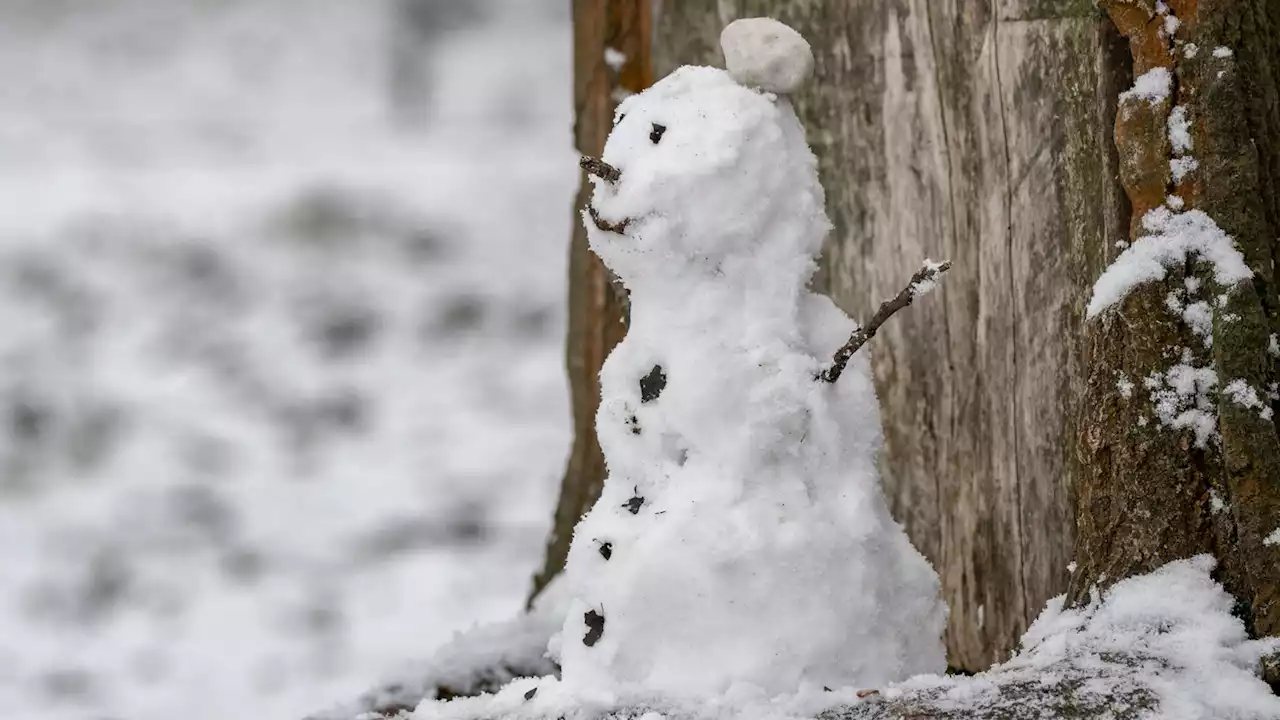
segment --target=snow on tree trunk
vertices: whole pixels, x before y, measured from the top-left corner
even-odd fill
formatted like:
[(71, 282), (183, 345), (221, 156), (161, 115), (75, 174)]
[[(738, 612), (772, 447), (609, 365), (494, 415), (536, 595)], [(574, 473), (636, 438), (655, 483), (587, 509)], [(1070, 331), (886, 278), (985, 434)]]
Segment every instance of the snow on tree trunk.
[[(1280, 70), (1280, 4), (1273, 2), (1111, 0), (1102, 4), (1128, 42), (1134, 77), (1133, 89), (1122, 94), (1113, 138), (1121, 156), (1121, 181), (1133, 206), (1128, 248), (1118, 248), (1095, 290), (1086, 344), (1090, 369), (1079, 447), (1084, 470), (1079, 486), (1077, 561), (1069, 601), (1083, 603), (1094, 584), (1103, 586), (1178, 558), (1206, 551), (1220, 558), (1223, 582), (1239, 601), (1238, 611), (1257, 635), (1280, 635), (1280, 548), (1265, 541), (1280, 524), (1280, 450), (1274, 421), (1275, 357), (1270, 353), (1278, 322), (1274, 262), (1280, 225), (1280, 119), (1277, 115), (1277, 74)], [(1163, 253), (1161, 260), (1141, 268), (1139, 246)], [(1127, 277), (1123, 293), (1106, 284)]]

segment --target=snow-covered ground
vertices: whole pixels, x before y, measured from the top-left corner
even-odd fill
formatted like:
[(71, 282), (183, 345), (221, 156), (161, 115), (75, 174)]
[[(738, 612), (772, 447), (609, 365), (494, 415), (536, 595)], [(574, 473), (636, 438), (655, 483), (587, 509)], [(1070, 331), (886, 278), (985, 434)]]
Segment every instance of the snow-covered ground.
[(506, 618), (519, 605), (541, 550), (568, 441), (568, 402), (562, 370), (563, 279), (575, 162), (571, 146), (570, 28), (564, 3), (399, 1), (199, 0), (20, 0), (0, 6), (0, 562), (0, 718), (291, 719), (356, 695), (472, 624)]
[[(1280, 652), (1280, 639), (1249, 640), (1243, 623), (1231, 614), (1234, 599), (1212, 578), (1214, 558), (1204, 555), (1172, 562), (1150, 573), (1124, 579), (1078, 608), (1064, 608), (1064, 595), (1051, 600), (1023, 637), (1016, 655), (974, 676), (924, 674), (878, 687), (807, 688), (795, 693), (771, 694), (746, 682), (721, 695), (691, 699), (633, 686), (615, 694), (584, 694), (567, 681), (548, 676), (517, 678), (496, 693), (443, 701), (429, 699), (417, 705), (411, 720), (582, 720), (606, 716), (645, 720), (899, 720), (903, 718), (948, 718), (974, 720), (1043, 720), (1049, 718), (1109, 718), (1113, 720), (1201, 720), (1205, 719), (1272, 720), (1280, 715), (1280, 701), (1257, 675), (1261, 658)], [(550, 601), (539, 612), (461, 639), (440, 656), (433, 677), (459, 685), (463, 667), (485, 670), (497, 655), (495, 639), (507, 637), (504, 663), (532, 668), (539, 658), (537, 634), (551, 632), (543, 613), (554, 609)], [(374, 720), (372, 713), (332, 714), (333, 720)]]

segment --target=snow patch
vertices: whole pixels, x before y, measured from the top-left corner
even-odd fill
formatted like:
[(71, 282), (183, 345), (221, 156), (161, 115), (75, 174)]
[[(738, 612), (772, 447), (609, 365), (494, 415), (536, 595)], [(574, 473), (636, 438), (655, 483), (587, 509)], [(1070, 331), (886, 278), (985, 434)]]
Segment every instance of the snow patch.
[(1191, 123), (1188, 117), (1186, 107), (1181, 104), (1172, 109), (1167, 122), (1168, 136), (1174, 152), (1181, 155), (1190, 152), (1193, 148), (1193, 143), (1190, 133), (1190, 127)]
[(496, 695), (420, 704), (410, 720), (555, 720), (585, 720), (592, 717), (645, 717), (696, 720), (793, 720), (818, 716), (832, 720), (905, 717), (1153, 717), (1171, 720), (1230, 718), (1237, 720), (1273, 720), (1280, 715), (1280, 700), (1256, 674), (1261, 659), (1280, 649), (1280, 639), (1250, 640), (1242, 623), (1231, 614), (1234, 599), (1210, 577), (1215, 561), (1206, 554), (1170, 563), (1146, 575), (1124, 579), (1079, 608), (1065, 609), (1063, 596), (1051, 600), (1023, 637), (1015, 657), (973, 677), (925, 675), (873, 688), (833, 687), (829, 693), (816, 688), (777, 697), (745, 685), (709, 699), (694, 702), (642, 690), (585, 700), (566, 690), (564, 684), (551, 677), (516, 681)]
[(1273, 546), (1280, 545), (1280, 528), (1278, 528), (1263, 539), (1263, 544), (1266, 546)]
[(1116, 387), (1122, 398), (1130, 398), (1135, 385), (1124, 373), (1121, 372), (1117, 374)]
[(1191, 429), (1195, 435), (1197, 447), (1206, 448), (1210, 441), (1217, 438), (1217, 419), (1212, 394), (1217, 384), (1217, 375), (1211, 367), (1194, 367), (1190, 351), (1184, 351), (1182, 362), (1163, 372), (1156, 371), (1144, 379), (1144, 386), (1149, 390), (1154, 412), (1161, 425), (1175, 429)]
[(1196, 301), (1187, 304), (1180, 313), (1181, 317), (1195, 335), (1199, 336), (1207, 349), (1211, 347), (1213, 338), (1212, 333), (1212, 310), (1206, 301)]
[(1213, 57), (1218, 58), (1231, 58), (1234, 54), (1230, 48), (1224, 46), (1217, 46), (1213, 52)]
[(1272, 420), (1273, 410), (1269, 403), (1264, 402), (1256, 390), (1243, 379), (1237, 378), (1226, 384), (1223, 388), (1223, 393), (1236, 404), (1249, 409), (1256, 409), (1264, 420)]
[(1210, 506), (1213, 513), (1218, 514), (1224, 511), (1227, 507), (1225, 502), (1216, 488), (1210, 488), (1209, 494), (1210, 496)]
[(1168, 99), (1172, 91), (1172, 74), (1168, 68), (1156, 67), (1136, 78), (1132, 88), (1121, 93), (1120, 102), (1131, 100), (1144, 100), (1151, 104), (1157, 104)]
[(1177, 213), (1161, 206), (1150, 211), (1143, 217), (1142, 226), (1148, 234), (1137, 240), (1116, 258), (1095, 283), (1086, 314), (1090, 319), (1120, 302), (1135, 288), (1145, 283), (1164, 279), (1169, 268), (1180, 267), (1190, 258), (1213, 265), (1214, 279), (1220, 285), (1228, 288), (1253, 276), (1231, 238), (1207, 214), (1198, 210)]
[(1175, 184), (1181, 183), (1185, 177), (1198, 168), (1198, 161), (1193, 157), (1187, 156), (1171, 159), (1169, 162), (1172, 179)]
[(607, 46), (604, 51), (604, 60), (607, 66), (615, 73), (620, 71), (625, 64), (627, 60), (626, 54), (612, 47)]

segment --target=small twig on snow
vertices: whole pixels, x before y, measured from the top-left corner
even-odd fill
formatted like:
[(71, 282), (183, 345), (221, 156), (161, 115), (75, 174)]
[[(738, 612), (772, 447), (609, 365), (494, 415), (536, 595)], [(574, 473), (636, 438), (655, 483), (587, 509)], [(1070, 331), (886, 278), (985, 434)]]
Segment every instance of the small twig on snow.
[(866, 325), (859, 328), (852, 333), (849, 339), (834, 355), (831, 366), (819, 374), (818, 379), (831, 383), (837, 382), (852, 355), (875, 335), (880, 326), (896, 312), (912, 304), (915, 298), (932, 290), (943, 273), (950, 269), (951, 265), (949, 261), (938, 263), (926, 260), (922, 266), (912, 277), (908, 285), (893, 298), (884, 302)]

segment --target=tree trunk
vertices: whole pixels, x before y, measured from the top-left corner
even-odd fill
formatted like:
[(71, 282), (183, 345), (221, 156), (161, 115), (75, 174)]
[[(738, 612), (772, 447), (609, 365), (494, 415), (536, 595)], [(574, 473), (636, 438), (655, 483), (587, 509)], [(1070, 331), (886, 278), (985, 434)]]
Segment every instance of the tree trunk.
[[(600, 396), (598, 373), (607, 355), (626, 333), (626, 294), (613, 281), (610, 273), (590, 250), (580, 216), (593, 189), (583, 173), (575, 202), (569, 266), (569, 315), (567, 345), (567, 365), (572, 396), (574, 441), (564, 476), (552, 530), (546, 546), (544, 566), (535, 576), (529, 602), (562, 570), (576, 522), (598, 499), (605, 473), (605, 462), (593, 429)], [(639, 92), (651, 84), (652, 0), (575, 0), (573, 4), (574, 62), (575, 144), (580, 153), (599, 157), (613, 122), (616, 102), (627, 93)], [(618, 66), (616, 51), (623, 59)]]
[[(1125, 103), (1113, 135), (1126, 160), (1120, 178), (1133, 206), (1131, 239), (1141, 236), (1141, 217), (1176, 194), (1188, 209), (1202, 210), (1235, 240), (1254, 275), (1253, 282), (1233, 291), (1214, 285), (1211, 271), (1201, 262), (1138, 289), (1113, 313), (1088, 326), (1089, 379), (1078, 447), (1083, 468), (1077, 512), (1079, 570), (1072, 579), (1070, 601), (1082, 603), (1093, 585), (1102, 585), (1200, 551), (1217, 555), (1222, 580), (1239, 601), (1237, 612), (1258, 635), (1280, 635), (1280, 545), (1262, 542), (1280, 523), (1280, 446), (1270, 412), (1244, 406), (1225, 391), (1216, 393), (1219, 440), (1199, 446), (1190, 430), (1174, 431), (1155, 422), (1145, 388), (1126, 397), (1116, 388), (1119, 376), (1141, 381), (1181, 360), (1215, 371), (1218, 389), (1240, 379), (1274, 412), (1266, 393), (1277, 379), (1268, 343), (1278, 325), (1274, 262), (1280, 228), (1280, 108), (1276, 84), (1280, 71), (1280, 1), (1169, 0), (1168, 5), (1180, 23), (1172, 38), (1163, 32), (1153, 1), (1110, 0), (1103, 5), (1129, 43), (1128, 55), (1136, 75), (1160, 66), (1173, 71), (1172, 95), (1161, 103)], [(1188, 279), (1210, 288), (1210, 299), (1225, 293), (1227, 303), (1214, 302), (1211, 350), (1167, 304), (1168, 294), (1182, 292)], [(1168, 138), (1168, 118), (1175, 107), (1183, 107), (1191, 123), (1192, 154), (1199, 165), (1179, 183), (1170, 174), (1170, 160), (1177, 155)]]
[[(1189, 106), (1199, 171), (1177, 192), (1234, 236), (1255, 272), (1253, 287), (1233, 294), (1227, 307), (1215, 309), (1213, 354), (1198, 352), (1222, 380), (1242, 378), (1264, 396), (1276, 378), (1266, 345), (1276, 322), (1272, 264), (1280, 216), (1280, 119), (1276, 95), (1280, 0), (1168, 0), (1185, 25), (1174, 37), (1195, 39), (1198, 58), (1151, 54), (1124, 13), (1155, 11), (1148, 0), (1110, 1), (1104, 10), (1089, 0), (686, 0), (654, 3), (653, 68), (659, 77), (682, 64), (719, 64), (718, 32), (734, 18), (767, 14), (795, 27), (812, 43), (816, 58), (815, 79), (794, 100), (819, 162), (833, 226), (816, 282), (855, 318), (865, 319), (927, 256), (954, 262), (941, 292), (892, 319), (869, 345), (885, 422), (884, 486), (896, 516), (939, 572), (951, 615), (946, 637), (952, 666), (975, 671), (1006, 657), (1047, 599), (1069, 589), (1077, 602), (1090, 588), (1199, 551), (1216, 553), (1230, 589), (1246, 602), (1259, 633), (1277, 633), (1275, 599), (1280, 547), (1261, 543), (1280, 521), (1276, 498), (1277, 440), (1274, 423), (1224, 398), (1219, 401), (1221, 444), (1205, 451), (1154, 420), (1142, 379), (1169, 366), (1168, 344), (1204, 348), (1164, 306), (1169, 289), (1184, 286), (1183, 274), (1137, 291), (1108, 319), (1084, 321), (1093, 283), (1168, 190), (1167, 106), (1117, 124), (1117, 97), (1153, 62), (1178, 65), (1177, 103)], [(560, 568), (572, 526), (597, 493), (604, 471), (591, 427), (598, 393), (593, 380), (608, 343), (574, 341), (612, 299), (583, 307), (585, 278), (596, 277), (597, 297), (611, 297), (576, 233), (571, 351), (578, 437), (540, 585)], [(583, 61), (598, 63), (603, 32), (581, 26), (608, 3), (579, 2), (579, 147), (590, 152), (582, 127), (605, 116), (584, 114)], [(1118, 371), (1139, 387), (1126, 401), (1117, 390)], [(1218, 44), (1236, 49), (1231, 59), (1213, 57)], [(1213, 513), (1217, 497), (1230, 512)]]

